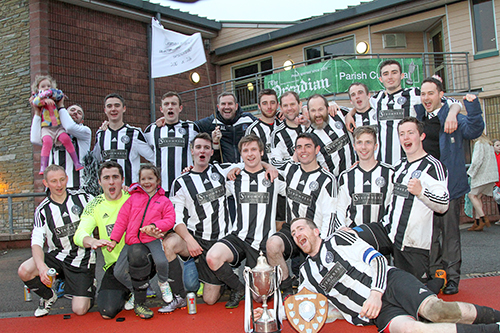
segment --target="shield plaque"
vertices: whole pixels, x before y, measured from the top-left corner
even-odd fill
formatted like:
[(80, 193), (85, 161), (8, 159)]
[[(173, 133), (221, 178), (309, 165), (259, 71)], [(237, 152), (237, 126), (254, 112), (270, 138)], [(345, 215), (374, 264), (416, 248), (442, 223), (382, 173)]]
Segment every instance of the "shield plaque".
[(319, 331), (326, 321), (328, 314), (328, 303), (327, 298), (323, 295), (318, 293), (314, 293), (305, 288), (304, 288), (298, 293), (285, 299), (285, 310), (288, 320), (295, 330), (301, 333), (315, 333)]

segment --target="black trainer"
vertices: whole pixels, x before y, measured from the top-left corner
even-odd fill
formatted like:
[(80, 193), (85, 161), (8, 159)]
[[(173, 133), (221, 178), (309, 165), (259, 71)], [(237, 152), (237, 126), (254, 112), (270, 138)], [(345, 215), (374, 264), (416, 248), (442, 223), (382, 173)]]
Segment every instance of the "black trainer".
[(236, 308), (239, 306), (239, 302), (244, 298), (245, 294), (245, 289), (241, 289), (243, 290), (231, 290), (230, 298), (228, 302), (226, 303), (225, 307), (229, 309)]

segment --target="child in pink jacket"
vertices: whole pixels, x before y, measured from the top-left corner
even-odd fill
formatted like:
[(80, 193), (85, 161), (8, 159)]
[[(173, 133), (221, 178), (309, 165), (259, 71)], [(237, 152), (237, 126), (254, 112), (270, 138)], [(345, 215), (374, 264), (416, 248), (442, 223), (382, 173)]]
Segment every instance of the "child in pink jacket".
[(161, 187), (161, 177), (158, 169), (150, 164), (141, 166), (139, 173), (139, 183), (132, 184), (129, 189), (130, 197), (121, 208), (111, 234), (112, 248), (119, 242), (125, 232), (125, 241), (128, 246), (128, 257), (130, 273), (133, 282), (135, 303), (134, 308), (136, 315), (146, 320), (153, 316), (153, 312), (145, 305), (147, 288), (149, 284), (149, 278), (150, 268), (146, 259), (134, 257), (143, 253), (143, 248), (138, 251), (133, 249), (143, 246), (147, 246), (155, 264), (163, 300), (167, 303), (171, 302), (173, 298), (168, 282), (168, 262), (163, 249), (161, 240), (150, 236), (144, 233), (151, 228), (153, 232), (156, 228), (162, 232), (169, 231), (175, 224), (175, 212), (171, 201), (165, 196), (165, 192)]

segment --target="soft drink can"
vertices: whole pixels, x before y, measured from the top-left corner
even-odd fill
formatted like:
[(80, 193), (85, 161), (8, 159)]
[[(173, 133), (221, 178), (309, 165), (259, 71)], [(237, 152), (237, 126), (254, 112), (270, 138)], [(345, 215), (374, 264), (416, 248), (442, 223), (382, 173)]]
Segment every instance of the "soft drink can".
[(57, 273), (55, 269), (54, 268), (50, 268), (47, 272), (47, 274), (49, 277), (50, 281), (50, 285), (47, 285), (47, 287), (51, 288), (55, 280), (56, 274)]
[(25, 285), (24, 286), (24, 300), (27, 302), (32, 301), (32, 297), (30, 289)]
[(186, 297), (187, 297), (188, 313), (189, 314), (196, 314), (197, 312), (196, 300), (196, 296), (195, 293), (191, 292), (189, 292)]

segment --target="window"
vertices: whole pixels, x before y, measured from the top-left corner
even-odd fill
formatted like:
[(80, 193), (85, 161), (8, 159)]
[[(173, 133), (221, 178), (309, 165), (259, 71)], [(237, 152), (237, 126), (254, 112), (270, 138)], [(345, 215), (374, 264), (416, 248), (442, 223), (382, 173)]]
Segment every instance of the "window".
[(305, 49), (305, 60), (310, 64), (319, 62), (320, 60), (315, 58), (326, 56), (338, 57), (344, 55), (351, 55), (355, 53), (354, 37), (348, 37), (350, 38), (345, 38), (314, 46)]
[[(242, 78), (242, 80), (237, 80), (235, 83), (235, 90), (234, 92), (240, 105), (244, 110), (256, 108), (258, 91), (264, 88), (264, 80), (262, 79), (262, 75), (252, 75), (273, 69), (272, 57), (254, 62), (250, 63), (234, 68), (233, 69), (233, 76), (235, 79)], [(272, 71), (264, 74), (265, 75), (272, 74)], [(243, 78), (250, 75), (252, 76), (246, 78)]]
[[(472, 8), (473, 29), (475, 45), (475, 52), (477, 53), (487, 51), (492, 51), (497, 50), (496, 33), (496, 25), (494, 19), (494, 14), (493, 1), (489, 0), (471, 0)], [(497, 51), (495, 55), (499, 55)]]

